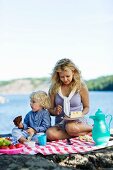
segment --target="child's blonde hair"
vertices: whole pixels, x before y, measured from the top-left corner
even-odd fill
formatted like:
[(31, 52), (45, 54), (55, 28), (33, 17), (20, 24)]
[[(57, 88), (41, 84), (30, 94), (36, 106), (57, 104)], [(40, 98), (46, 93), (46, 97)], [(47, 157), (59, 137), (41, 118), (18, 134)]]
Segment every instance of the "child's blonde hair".
[(40, 105), (42, 107), (46, 109), (49, 109), (51, 105), (50, 103), (50, 99), (46, 92), (42, 91), (35, 91), (37, 92), (33, 92), (30, 96), (31, 101), (32, 100), (36, 100)]

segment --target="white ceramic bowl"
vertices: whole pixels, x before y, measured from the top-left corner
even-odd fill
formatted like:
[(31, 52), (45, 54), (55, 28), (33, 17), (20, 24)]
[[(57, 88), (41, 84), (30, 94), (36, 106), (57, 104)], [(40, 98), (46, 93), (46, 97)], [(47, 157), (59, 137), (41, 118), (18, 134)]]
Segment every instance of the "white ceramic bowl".
[(26, 141), (28, 142), (24, 142), (25, 146), (32, 148), (35, 147), (35, 141)]

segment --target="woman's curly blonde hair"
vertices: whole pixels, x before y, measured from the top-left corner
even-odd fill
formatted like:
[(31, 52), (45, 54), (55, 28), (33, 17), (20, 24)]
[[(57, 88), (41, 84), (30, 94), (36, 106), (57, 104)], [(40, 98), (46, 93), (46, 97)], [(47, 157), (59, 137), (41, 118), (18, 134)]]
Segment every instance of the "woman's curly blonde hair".
[(42, 91), (35, 91), (37, 92), (33, 92), (30, 96), (30, 100), (32, 101), (33, 100), (37, 101), (40, 105), (42, 107), (46, 109), (48, 109), (52, 106), (51, 105), (50, 99), (46, 92)]
[(70, 59), (65, 58), (60, 60), (56, 63), (56, 64), (53, 70), (53, 72), (51, 76), (51, 85), (49, 91), (50, 94), (55, 94), (57, 93), (59, 88), (62, 84), (62, 80), (61, 82), (59, 75), (59, 72), (64, 71), (68, 68), (73, 71), (74, 74), (73, 77), (72, 81), (70, 85), (70, 90), (73, 90), (75, 87), (76, 91), (79, 91), (81, 86), (81, 72), (78, 68)]

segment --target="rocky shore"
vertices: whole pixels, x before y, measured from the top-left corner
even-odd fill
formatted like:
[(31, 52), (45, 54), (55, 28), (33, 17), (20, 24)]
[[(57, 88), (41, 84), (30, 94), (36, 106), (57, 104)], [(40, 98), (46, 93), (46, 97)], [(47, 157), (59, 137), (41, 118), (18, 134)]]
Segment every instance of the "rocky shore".
[(40, 154), (32, 155), (0, 155), (0, 169), (3, 170), (71, 170), (69, 169), (76, 170), (113, 170), (113, 147), (108, 147), (108, 148), (95, 151), (93, 151), (81, 154), (60, 155), (52, 155), (44, 156)]
[(16, 79), (18, 80), (14, 80), (4, 85), (5, 84), (1, 85), (0, 86), (0, 94), (4, 95), (5, 94), (28, 94), (32, 92), (37, 90), (41, 90), (48, 91), (49, 85), (49, 80), (33, 79)]

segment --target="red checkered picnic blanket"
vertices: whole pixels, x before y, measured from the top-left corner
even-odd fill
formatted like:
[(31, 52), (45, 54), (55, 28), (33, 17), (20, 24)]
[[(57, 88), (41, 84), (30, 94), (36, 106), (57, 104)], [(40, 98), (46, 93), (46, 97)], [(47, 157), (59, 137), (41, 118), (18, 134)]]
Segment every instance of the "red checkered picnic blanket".
[(23, 152), (20, 154), (35, 154), (40, 153), (44, 155), (57, 154), (65, 154), (76, 153), (80, 153), (96, 150), (110, 146), (113, 146), (113, 141), (109, 141), (109, 143), (105, 146), (95, 146), (95, 143), (92, 141), (88, 142), (88, 141), (81, 140), (78, 138), (72, 138), (71, 140), (70, 138), (72, 145), (68, 145), (67, 142), (67, 140), (61, 140), (49, 142), (48, 141), (46, 146), (39, 146), (37, 143), (36, 146), (33, 148), (29, 148), (25, 147), (23, 148)]

